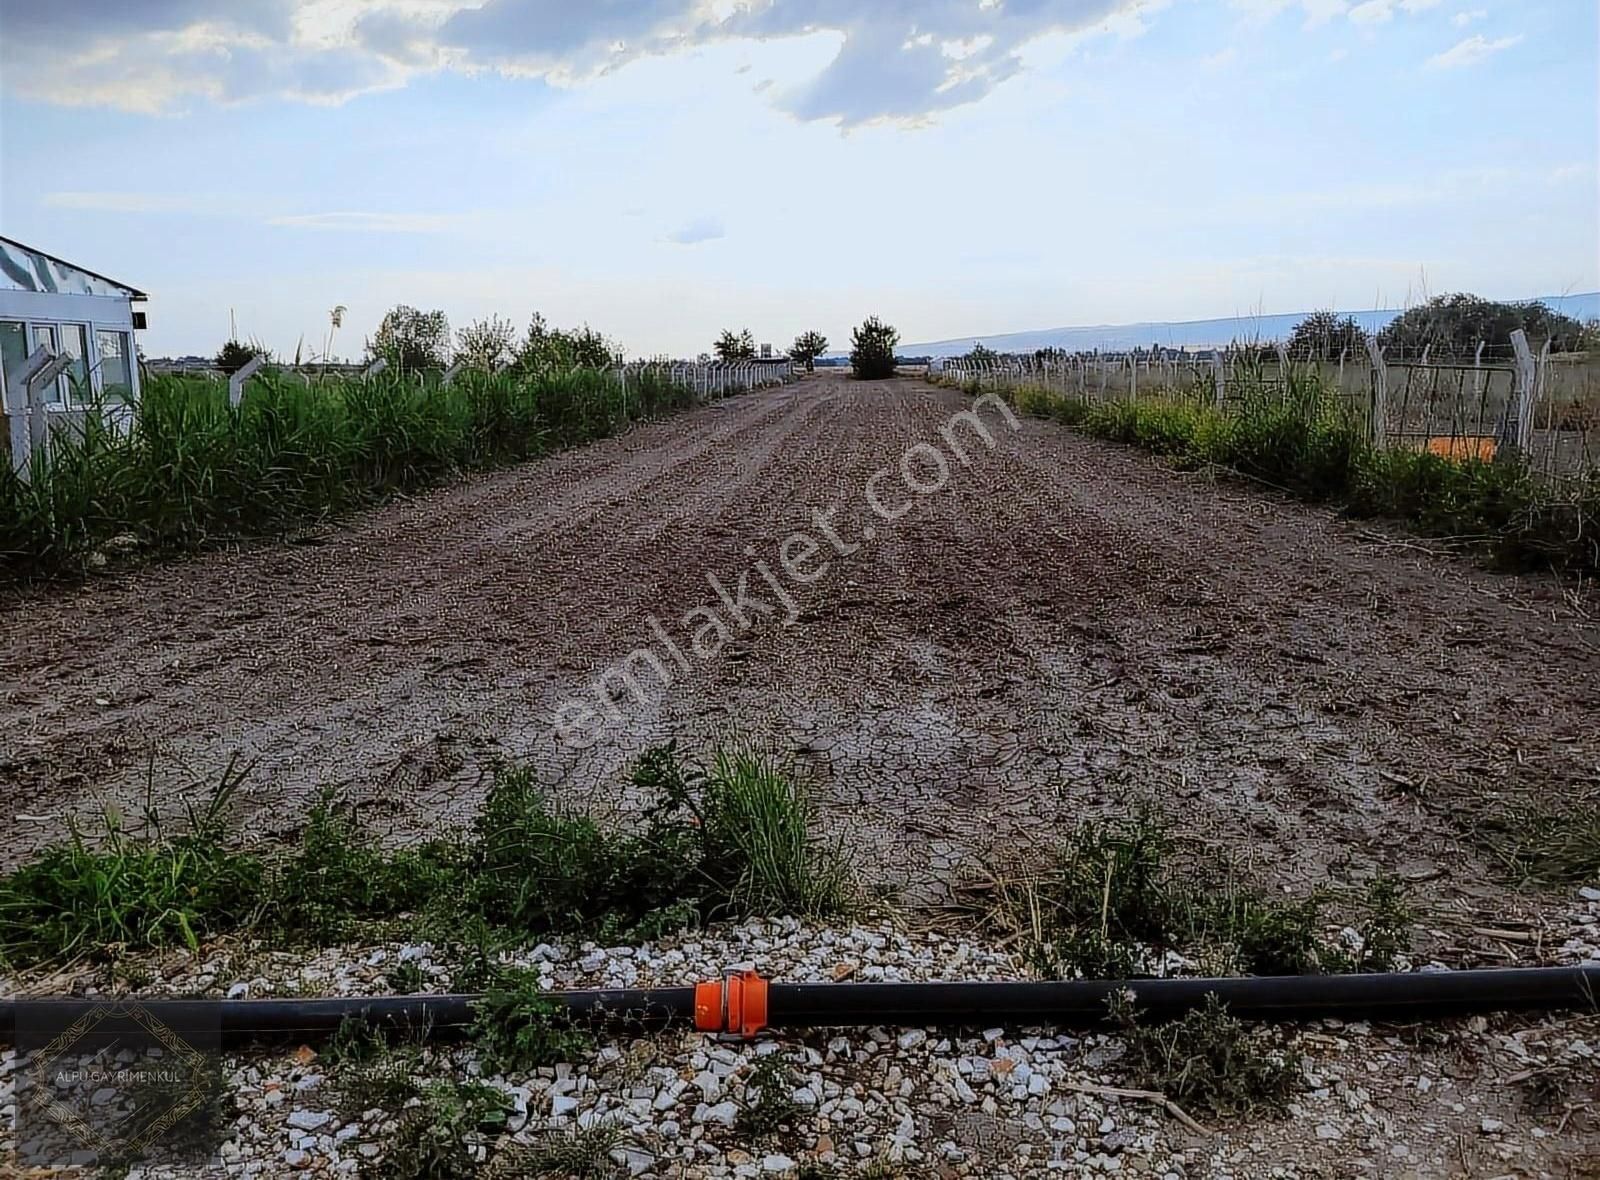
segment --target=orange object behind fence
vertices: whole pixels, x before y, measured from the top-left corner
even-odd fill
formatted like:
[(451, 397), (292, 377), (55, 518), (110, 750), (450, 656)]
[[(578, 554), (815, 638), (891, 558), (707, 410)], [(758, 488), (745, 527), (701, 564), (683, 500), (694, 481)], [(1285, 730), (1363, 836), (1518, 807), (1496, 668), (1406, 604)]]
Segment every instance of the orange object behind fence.
[(1426, 445), (1427, 453), (1457, 461), (1478, 460), (1484, 462), (1493, 462), (1497, 451), (1497, 440), (1491, 436), (1466, 436), (1447, 438), (1428, 438)]

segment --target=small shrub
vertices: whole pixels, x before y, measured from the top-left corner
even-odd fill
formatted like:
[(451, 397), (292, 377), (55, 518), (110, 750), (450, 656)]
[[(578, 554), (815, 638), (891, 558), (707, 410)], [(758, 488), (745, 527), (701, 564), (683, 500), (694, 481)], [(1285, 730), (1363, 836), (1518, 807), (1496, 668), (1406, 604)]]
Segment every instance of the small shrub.
[(1320, 944), (1324, 899), (1319, 892), (1300, 900), (1263, 899), (1246, 892), (1234, 892), (1222, 900), (1215, 921), (1221, 932), (1234, 943), (1246, 970), (1255, 975), (1292, 975), (1316, 972), (1331, 960)]
[(374, 1180), (472, 1180), (480, 1171), (479, 1151), (490, 1152), (497, 1136), (504, 1130), (512, 1106), (503, 1091), (481, 1084), (439, 1082), (423, 1091), (421, 1104), (405, 1111), (387, 1149), (363, 1167), (363, 1175)]
[(398, 1110), (419, 1093), (417, 1078), (425, 1064), (418, 1039), (396, 1036), (359, 1018), (345, 1018), (325, 1048), (320, 1058), (332, 1073), (332, 1085), (339, 1097), (340, 1108), (347, 1118), (355, 1118), (368, 1109)]
[(741, 1136), (754, 1141), (769, 1138), (795, 1122), (799, 1109), (791, 1097), (798, 1084), (793, 1068), (781, 1052), (774, 1052), (758, 1059), (746, 1084), (745, 1099), (736, 1118), (735, 1129)]
[(477, 1004), (470, 1032), (487, 1069), (503, 1072), (522, 1071), (571, 1062), (592, 1053), (596, 1042), (592, 1033), (575, 1025), (566, 1009), (548, 997), (536, 972), (519, 969), (505, 969), (495, 973), (482, 1000)]
[(1380, 972), (1392, 970), (1399, 955), (1408, 950), (1414, 915), (1406, 901), (1402, 884), (1397, 878), (1379, 874), (1369, 885), (1363, 900), (1363, 910), (1357, 928), (1360, 939), (1360, 948), (1348, 970), (1362, 972)]
[(515, 1177), (519, 1180), (621, 1180), (628, 1175), (628, 1169), (612, 1160), (611, 1156), (629, 1140), (627, 1130), (613, 1122), (598, 1122), (586, 1128), (581, 1127), (547, 1133), (531, 1145), (514, 1147), (500, 1154), (490, 1172), (491, 1177)]
[(1245, 1027), (1213, 993), (1207, 996), (1204, 1006), (1166, 1024), (1144, 1025), (1126, 995), (1111, 998), (1111, 1017), (1127, 1047), (1120, 1064), (1135, 1084), (1157, 1090), (1186, 1109), (1231, 1117), (1266, 1110), (1281, 1113), (1304, 1084), (1299, 1055), (1283, 1047), (1270, 1032)]
[(322, 796), (309, 815), (297, 852), (280, 868), (273, 881), (271, 901), (278, 927), (285, 936), (323, 942), (341, 936), (359, 922), (388, 918), (422, 910), (435, 899), (452, 894), (459, 888), (463, 869), (461, 849), (447, 841), (437, 841), (385, 854), (348, 811), (342, 810), (331, 790)]
[(670, 811), (656, 812), (639, 835), (604, 829), (590, 817), (556, 812), (529, 770), (505, 767), (497, 774), (476, 828), (477, 839), (470, 893), (471, 908), (493, 921), (529, 934), (576, 930), (617, 939), (643, 922), (659, 932), (663, 910), (681, 914), (683, 899), (697, 896), (696, 855), (698, 840), (692, 826)]

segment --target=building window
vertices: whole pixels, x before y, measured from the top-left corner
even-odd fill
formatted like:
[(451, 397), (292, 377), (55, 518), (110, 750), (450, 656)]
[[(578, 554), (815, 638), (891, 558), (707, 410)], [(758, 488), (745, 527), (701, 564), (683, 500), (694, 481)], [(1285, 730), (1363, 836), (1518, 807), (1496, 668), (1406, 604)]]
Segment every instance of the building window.
[(59, 325), (62, 350), (70, 359), (70, 363), (63, 376), (61, 383), (69, 400), (78, 404), (85, 404), (93, 400), (90, 378), (86, 327), (76, 324)]
[(96, 330), (96, 341), (99, 358), (102, 395), (107, 402), (126, 402), (131, 400), (132, 386), (130, 351), (127, 332), (107, 330)]
[[(45, 347), (53, 355), (60, 351), (57, 329), (54, 325), (35, 324), (33, 328), (33, 348)], [(59, 405), (62, 401), (61, 382), (57, 381), (40, 392), (41, 400), (47, 405)]]
[[(25, 360), (28, 354), (24, 323), (15, 321), (0, 321), (0, 388), (9, 380), (9, 374)], [(7, 390), (7, 404), (20, 407), (25, 400), (25, 393)]]

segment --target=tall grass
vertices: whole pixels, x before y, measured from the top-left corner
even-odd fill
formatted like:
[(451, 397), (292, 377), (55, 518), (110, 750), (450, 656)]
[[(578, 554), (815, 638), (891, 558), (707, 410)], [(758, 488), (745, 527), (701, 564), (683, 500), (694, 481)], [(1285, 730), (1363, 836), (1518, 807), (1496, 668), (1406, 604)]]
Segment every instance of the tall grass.
[(515, 462), (554, 447), (577, 445), (616, 433), (631, 422), (687, 407), (694, 393), (653, 374), (631, 376), (625, 389), (610, 372), (579, 370), (544, 374), (466, 374), (449, 387), (400, 375), (306, 383), (292, 376), (269, 372), (252, 380), (239, 407), (230, 406), (225, 384), (198, 377), (152, 375), (127, 430), (114, 429), (108, 413), (90, 410), (77, 430), (59, 430), (48, 453), (35, 456), (27, 482), (0, 462), (0, 579), (16, 579), (81, 569), (114, 540), (118, 547), (157, 552), (198, 548), (216, 540), (273, 534), (474, 468)]
[(1336, 504), (1354, 516), (1393, 518), (1425, 534), (1454, 539), (1487, 555), (1496, 564), (1509, 569), (1555, 568), (1586, 573), (1600, 572), (1600, 476), (1556, 486), (1540, 480), (1521, 462), (1507, 455), (1493, 462), (1448, 458), (1418, 450), (1380, 449), (1370, 443), (1364, 422), (1310, 374), (1291, 374), (1282, 388), (1247, 382), (1243, 396), (1223, 411), (1197, 398), (1166, 394), (1132, 400), (1090, 401), (1032, 387), (1008, 393), (1021, 412), (1050, 418), (1093, 435), (1171, 456), (1186, 466), (1220, 466), (1311, 500)]

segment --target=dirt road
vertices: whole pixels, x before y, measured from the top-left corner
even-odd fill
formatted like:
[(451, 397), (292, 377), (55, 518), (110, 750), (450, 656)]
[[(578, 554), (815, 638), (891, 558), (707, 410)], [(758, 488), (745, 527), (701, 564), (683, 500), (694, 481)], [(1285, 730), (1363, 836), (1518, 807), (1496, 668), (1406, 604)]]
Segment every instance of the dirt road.
[[(471, 813), (495, 758), (530, 758), (559, 789), (601, 805), (621, 797), (620, 769), (640, 746), (675, 735), (693, 747), (734, 732), (793, 753), (875, 875), (924, 893), (993, 852), (1016, 855), (1086, 815), (1152, 797), (1283, 885), (1358, 881), (1379, 866), (1402, 873), (1468, 924), (1516, 905), (1447, 815), (1453, 802), (1517, 786), (1536, 792), (1593, 791), (1600, 762), (1600, 630), (1569, 609), (1554, 583), (1501, 577), (1362, 531), (1319, 510), (1165, 469), (1149, 457), (985, 409), (993, 449), (966, 423), (949, 442), (939, 432), (966, 399), (906, 379), (868, 387), (824, 376), (636, 429), (625, 437), (390, 504), (304, 542), (208, 556), (0, 603), (0, 792), (17, 819), (4, 853), (12, 861), (61, 833), (68, 812), (137, 804), (149, 771), (163, 809), (207, 789), (231, 757), (255, 763), (241, 795), (242, 822), (262, 836), (292, 832), (317, 788), (334, 784), (402, 831), (427, 831)], [(645, 701), (612, 676), (619, 719), (582, 729), (586, 750), (559, 743), (552, 729), (563, 701), (589, 700), (595, 675), (647, 647), (673, 683), (641, 657), (629, 664)], [(753, 567), (760, 561), (783, 583), (797, 618), (739, 627), (707, 575), (790, 613)], [(683, 617), (698, 606), (721, 617), (720, 653), (701, 660)], [(814, 582), (785, 575), (782, 544), (803, 529), (817, 548), (797, 564)], [(907, 489), (901, 456), (920, 442), (905, 472), (927, 488), (945, 457), (948, 485), (921, 496)], [(877, 517), (865, 493), (872, 489), (898, 520)]]

